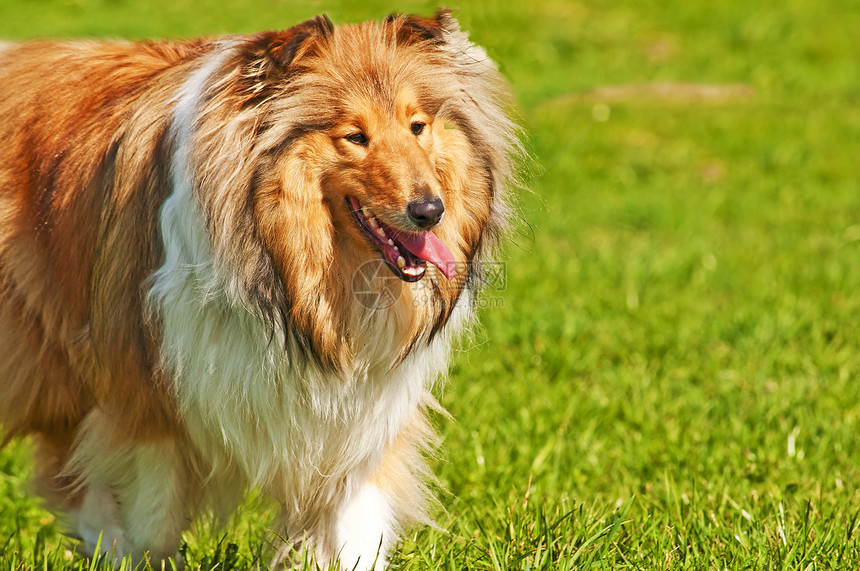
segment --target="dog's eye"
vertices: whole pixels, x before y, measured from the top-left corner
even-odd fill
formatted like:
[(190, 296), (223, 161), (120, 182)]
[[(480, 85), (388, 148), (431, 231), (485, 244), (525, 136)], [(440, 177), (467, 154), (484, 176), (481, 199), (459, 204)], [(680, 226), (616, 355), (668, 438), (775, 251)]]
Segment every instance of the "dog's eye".
[(411, 125), (411, 132), (416, 136), (420, 135), (423, 131), (425, 127), (425, 123), (421, 122), (413, 122)]
[(365, 146), (369, 143), (369, 139), (364, 133), (360, 132), (356, 132), (348, 135), (344, 138), (350, 142), (357, 145)]

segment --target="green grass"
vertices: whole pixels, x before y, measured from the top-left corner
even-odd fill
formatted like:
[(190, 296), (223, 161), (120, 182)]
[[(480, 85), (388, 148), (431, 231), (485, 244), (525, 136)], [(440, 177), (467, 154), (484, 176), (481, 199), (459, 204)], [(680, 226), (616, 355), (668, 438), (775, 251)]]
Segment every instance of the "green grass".
[[(391, 566), (402, 570), (671, 569), (860, 569), (860, 327), (860, 75), (856, 57), (860, 12), (848, 1), (669, 3), (655, 0), (496, 2), (462, 0), (457, 14), (474, 39), (488, 48), (514, 85), (535, 164), (519, 206), (525, 222), (507, 249), (507, 285), (487, 293), (481, 328), (458, 355), (441, 399), (456, 421), (438, 420), (445, 441), (436, 466), (442, 499), (441, 530), (417, 529), (404, 540)], [(66, 36), (183, 37), (286, 26), (323, 9), (315, 2), (251, 2), (202, 0), (143, 3), (102, 0), (0, 1), (0, 37)], [(26, 443), (9, 445), (0, 455), (0, 569), (90, 569), (58, 532), (59, 524), (26, 493), (29, 448)], [(224, 532), (205, 522), (186, 535), (188, 568), (242, 569), (266, 559), (266, 509), (252, 502)], [(363, 4), (336, 1), (324, 8), (338, 22), (377, 18), (391, 11), (433, 12), (436, 3)], [(710, 101), (684, 91), (667, 96), (637, 86), (657, 82), (747, 86)], [(606, 86), (629, 86), (620, 96), (607, 95)]]

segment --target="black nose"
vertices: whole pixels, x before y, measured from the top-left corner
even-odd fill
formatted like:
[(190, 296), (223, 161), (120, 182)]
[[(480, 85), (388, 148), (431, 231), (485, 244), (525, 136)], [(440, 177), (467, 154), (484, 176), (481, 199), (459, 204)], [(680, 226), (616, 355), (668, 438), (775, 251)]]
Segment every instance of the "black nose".
[(408, 215), (411, 221), (422, 228), (427, 229), (439, 223), (444, 213), (444, 206), (440, 198), (436, 197), (431, 199), (423, 199), (414, 201), (408, 204), (407, 209)]

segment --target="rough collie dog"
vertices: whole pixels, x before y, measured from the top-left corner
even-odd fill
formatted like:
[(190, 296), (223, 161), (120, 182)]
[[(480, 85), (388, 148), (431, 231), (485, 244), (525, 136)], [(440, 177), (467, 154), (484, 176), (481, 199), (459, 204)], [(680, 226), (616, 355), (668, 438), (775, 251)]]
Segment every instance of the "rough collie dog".
[(508, 111), (505, 84), (491, 61), (444, 10), (432, 19), (394, 15), (382, 22), (336, 27), (323, 16), (283, 31), (192, 42), (37, 42), (4, 46), (0, 52), (0, 416), (7, 438), (30, 433), (37, 444), (37, 488), (92, 553), (100, 539), (102, 550), (159, 560), (176, 554), (183, 531), (202, 509), (229, 514), (252, 486), (279, 505), (278, 535), (287, 538), (275, 559), (291, 564), (296, 549), (308, 549), (318, 562), (380, 569), (404, 525), (427, 518), (425, 449), (433, 438), (425, 413), (436, 405), (429, 390), (445, 369), (451, 342), (470, 320), (482, 269), (503, 231), (507, 215), (506, 194), (520, 147)]

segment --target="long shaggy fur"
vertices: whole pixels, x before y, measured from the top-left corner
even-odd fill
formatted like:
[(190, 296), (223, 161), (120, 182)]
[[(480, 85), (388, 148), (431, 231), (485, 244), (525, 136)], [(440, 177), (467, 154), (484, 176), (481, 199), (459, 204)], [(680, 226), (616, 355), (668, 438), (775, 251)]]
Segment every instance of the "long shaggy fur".
[[(444, 371), (451, 342), (472, 317), (472, 301), (480, 283), (480, 261), (489, 259), (506, 227), (506, 197), (519, 147), (508, 115), (504, 83), (484, 51), (470, 42), (447, 11), (430, 18), (391, 16), (385, 22), (335, 27), (323, 16), (283, 31), (187, 43), (39, 42), (4, 46), (0, 54), (0, 383), (0, 419), (9, 437), (32, 433), (38, 442), (37, 489), (93, 550), (101, 533), (106, 550), (164, 559), (176, 553), (183, 528), (203, 508), (229, 513), (248, 486), (256, 486), (281, 507), (276, 531), (289, 539), (275, 560), (290, 560), (294, 549), (308, 548), (320, 561), (379, 568), (404, 525), (427, 518), (424, 452), (434, 439), (425, 412), (436, 405), (429, 388)], [(411, 205), (430, 196), (442, 199), (444, 216), (431, 232), (448, 247), (457, 271), (450, 280), (433, 265), (413, 284), (399, 279), (361, 228), (352, 204), (360, 204), (390, 228), (417, 232), (407, 213)]]

